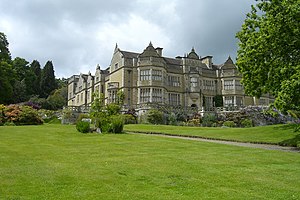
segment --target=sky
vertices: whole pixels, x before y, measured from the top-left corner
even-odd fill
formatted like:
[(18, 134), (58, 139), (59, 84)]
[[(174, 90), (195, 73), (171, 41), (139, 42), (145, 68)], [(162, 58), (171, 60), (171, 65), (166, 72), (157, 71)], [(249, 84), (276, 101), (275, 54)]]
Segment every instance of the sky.
[(45, 0), (0, 0), (0, 31), (6, 34), (9, 44), (9, 48), (13, 58), (20, 57), (30, 62), (37, 59), (43, 67), (49, 59), (53, 62), (56, 77), (67, 78), (75, 74), (94, 72), (98, 63), (102, 69), (106, 69), (110, 64), (116, 43), (121, 50), (141, 53), (151, 41), (154, 47), (163, 47), (163, 56), (168, 57), (184, 56), (194, 47), (199, 56), (203, 57), (209, 55), (213, 56), (213, 64), (223, 64), (229, 56), (235, 60), (238, 40), (234, 36), (240, 30), (247, 13), (251, 11), (251, 4), (255, 4), (255, 0), (126, 0)]

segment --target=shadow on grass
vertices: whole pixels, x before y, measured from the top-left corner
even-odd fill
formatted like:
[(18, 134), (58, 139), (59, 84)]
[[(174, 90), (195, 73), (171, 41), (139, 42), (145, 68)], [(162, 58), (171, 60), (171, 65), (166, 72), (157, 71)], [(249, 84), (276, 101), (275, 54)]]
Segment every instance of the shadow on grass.
[(299, 134), (294, 137), (295, 138), (285, 140), (278, 143), (280, 144), (278, 145), (285, 146), (299, 147), (298, 146), (300, 147), (300, 134)]
[[(300, 133), (293, 138), (289, 139), (279, 142), (279, 145), (282, 146), (283, 146), (300, 147)], [(276, 127), (274, 127), (274, 129), (281, 130), (290, 130), (294, 132), (300, 132), (300, 124), (286, 124)]]
[(300, 125), (300, 124), (283, 124), (283, 125), (275, 127), (274, 128), (274, 129), (281, 130), (293, 130), (295, 132), (300, 131), (299, 129)]

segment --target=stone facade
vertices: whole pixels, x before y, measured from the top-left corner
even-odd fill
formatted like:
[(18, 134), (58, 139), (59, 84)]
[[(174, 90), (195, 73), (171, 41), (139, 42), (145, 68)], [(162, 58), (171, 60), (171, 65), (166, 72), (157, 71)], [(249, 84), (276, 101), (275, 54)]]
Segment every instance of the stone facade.
[(216, 96), (223, 98), (223, 107), (236, 107), (252, 105), (268, 105), (274, 100), (270, 96), (266, 95), (259, 99), (245, 95), (241, 81), (241, 75), (230, 57), (222, 65), (214, 65), (212, 61), (213, 56), (200, 57), (193, 48), (190, 53), (182, 57), (170, 58), (162, 56), (162, 48), (156, 48), (150, 43), (142, 53), (123, 51), (116, 46), (112, 57), (110, 66), (105, 70), (101, 70), (98, 65), (94, 76), (90, 73), (86, 74), (74, 75), (69, 78), (68, 91), (68, 106), (90, 106), (95, 92), (104, 94), (106, 103), (112, 103), (116, 101), (117, 97), (117, 91), (122, 90), (125, 96), (124, 103), (124, 109), (134, 108), (138, 111), (143, 111), (153, 106), (163, 106), (187, 108), (191, 108), (201, 111), (210, 110), (215, 108), (215, 102), (214, 100)]

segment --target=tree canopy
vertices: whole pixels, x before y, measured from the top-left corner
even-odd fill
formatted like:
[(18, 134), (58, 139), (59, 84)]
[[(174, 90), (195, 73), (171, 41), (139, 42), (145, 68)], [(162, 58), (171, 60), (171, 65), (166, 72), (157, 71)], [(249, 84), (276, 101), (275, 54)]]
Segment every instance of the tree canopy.
[(11, 60), (11, 55), (8, 47), (9, 45), (6, 35), (4, 33), (0, 32), (0, 61), (7, 61)]
[(252, 10), (247, 16), (241, 29), (236, 36), (239, 40), (239, 46), (237, 58), (237, 65), (239, 70), (243, 76), (243, 83), (246, 93), (255, 96), (260, 97), (262, 94), (269, 93), (275, 97), (275, 106), (282, 111), (293, 110), (300, 110), (300, 0), (256, 0), (257, 4), (252, 6)]
[(54, 69), (53, 66), (52, 61), (47, 61), (44, 68), (42, 69), (41, 80), (40, 85), (41, 83), (41, 89), (42, 93), (41, 96), (46, 98), (46, 97), (50, 95), (51, 92), (57, 88), (57, 85), (54, 73)]
[(37, 60), (33, 60), (31, 64), (23, 58), (19, 57), (12, 59), (8, 46), (9, 44), (5, 34), (0, 31), (0, 104), (22, 103), (35, 103), (39, 106), (43, 108), (50, 109), (59, 109), (66, 105), (67, 97), (67, 79), (56, 79), (54, 73), (54, 68), (52, 62), (48, 61), (42, 70), (40, 64)]

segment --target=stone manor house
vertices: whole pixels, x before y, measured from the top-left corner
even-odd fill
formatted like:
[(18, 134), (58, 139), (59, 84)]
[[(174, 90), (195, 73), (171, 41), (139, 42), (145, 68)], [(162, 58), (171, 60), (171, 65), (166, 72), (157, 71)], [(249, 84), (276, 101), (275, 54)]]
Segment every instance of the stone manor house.
[(176, 108), (192, 109), (200, 112), (213, 110), (216, 106), (215, 97), (217, 96), (223, 100), (222, 109), (253, 105), (268, 105), (274, 100), (268, 94), (259, 99), (245, 95), (241, 81), (241, 75), (230, 57), (223, 64), (217, 65), (213, 64), (212, 56), (201, 57), (195, 52), (194, 47), (188, 54), (174, 58), (163, 57), (162, 48), (154, 48), (151, 42), (142, 53), (131, 52), (120, 50), (116, 44), (110, 65), (107, 69), (101, 70), (99, 64), (96, 68), (95, 74), (86, 74), (74, 75), (68, 79), (68, 107), (89, 107), (93, 99), (93, 93), (103, 93), (105, 98), (105, 103), (112, 103), (116, 101), (118, 91), (122, 90), (125, 96), (124, 103), (124, 109), (134, 109), (140, 113), (152, 107), (165, 106)]

